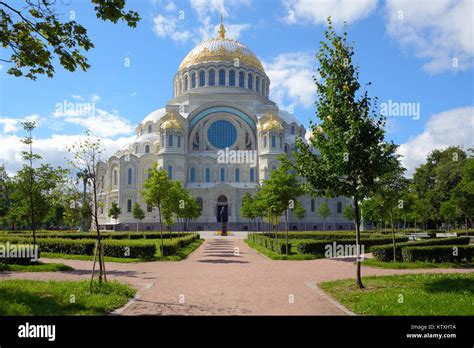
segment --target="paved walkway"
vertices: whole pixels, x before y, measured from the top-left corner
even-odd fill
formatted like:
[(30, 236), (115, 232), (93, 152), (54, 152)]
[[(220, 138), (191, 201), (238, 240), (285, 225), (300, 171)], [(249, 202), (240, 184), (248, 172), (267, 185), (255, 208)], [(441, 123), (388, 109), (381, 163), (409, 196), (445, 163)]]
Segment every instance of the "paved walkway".
[[(275, 261), (268, 259), (246, 245), (240, 236), (229, 237), (209, 238), (193, 253), (185, 260), (177, 262), (157, 262), (126, 264), (120, 263), (106, 263), (108, 278), (128, 283), (139, 289), (138, 298), (118, 311), (123, 315), (311, 315), (344, 315), (350, 313), (323, 293), (317, 286), (318, 282), (355, 277), (355, 266), (351, 260), (324, 259), (304, 261)], [(70, 272), (32, 273), (0, 272), (0, 280), (13, 278), (26, 279), (76, 280), (90, 278), (91, 261), (67, 260), (60, 260), (76, 269)], [(363, 276), (435, 272), (439, 273), (472, 272), (472, 270), (439, 269), (431, 270), (389, 270), (363, 267)], [(44, 260), (48, 262), (59, 262), (59, 260)]]

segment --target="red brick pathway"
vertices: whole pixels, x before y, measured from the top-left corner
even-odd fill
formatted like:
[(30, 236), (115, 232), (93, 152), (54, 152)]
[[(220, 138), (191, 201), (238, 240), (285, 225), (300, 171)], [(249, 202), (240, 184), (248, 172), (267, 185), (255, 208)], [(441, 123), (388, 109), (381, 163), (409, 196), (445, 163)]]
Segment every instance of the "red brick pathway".
[[(107, 263), (108, 278), (128, 283), (139, 289), (139, 298), (128, 304), (126, 308), (119, 311), (123, 315), (273, 315), (344, 315), (349, 313), (318, 289), (316, 284), (323, 281), (355, 277), (355, 265), (350, 261), (322, 259), (305, 261), (272, 261), (246, 245), (242, 238), (230, 238), (222, 237), (209, 239), (185, 260), (178, 262), (155, 262), (130, 264), (116, 263)], [(78, 280), (90, 278), (91, 261), (67, 260), (45, 260), (49, 262), (62, 262), (76, 268), (71, 272), (30, 273), (0, 272), (0, 279)], [(432, 270), (391, 270), (363, 267), (363, 276), (434, 272), (438, 273), (471, 272), (473, 270), (436, 269)]]

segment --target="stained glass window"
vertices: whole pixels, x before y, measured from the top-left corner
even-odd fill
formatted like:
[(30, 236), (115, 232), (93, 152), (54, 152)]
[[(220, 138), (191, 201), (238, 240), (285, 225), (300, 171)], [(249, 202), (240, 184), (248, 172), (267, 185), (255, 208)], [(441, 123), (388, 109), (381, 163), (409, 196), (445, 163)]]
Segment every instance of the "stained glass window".
[(218, 120), (213, 123), (209, 128), (207, 134), (209, 142), (215, 147), (222, 149), (230, 146), (234, 144), (237, 138), (237, 130), (231, 122), (224, 120)]

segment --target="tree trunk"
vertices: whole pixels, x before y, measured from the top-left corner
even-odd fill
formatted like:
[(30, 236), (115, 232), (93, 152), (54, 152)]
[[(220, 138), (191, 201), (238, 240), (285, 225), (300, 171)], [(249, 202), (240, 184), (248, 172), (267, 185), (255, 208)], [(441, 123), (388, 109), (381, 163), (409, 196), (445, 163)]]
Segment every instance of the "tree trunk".
[(161, 205), (158, 205), (159, 217), (160, 227), (160, 231), (161, 247), (161, 253), (163, 257), (163, 235), (162, 222), (161, 209)]
[(285, 241), (286, 245), (285, 249), (286, 253), (286, 256), (288, 256), (288, 209), (286, 209), (285, 214)]
[(361, 277), (361, 272), (360, 251), (359, 247), (360, 243), (360, 213), (358, 201), (356, 197), (354, 197), (353, 201), (355, 213), (356, 241), (356, 282), (357, 286), (360, 290), (364, 288)]
[(396, 248), (395, 235), (395, 231), (393, 217), (393, 213), (391, 210), (390, 214), (391, 222), (392, 235), (393, 247), (393, 261), (396, 262)]

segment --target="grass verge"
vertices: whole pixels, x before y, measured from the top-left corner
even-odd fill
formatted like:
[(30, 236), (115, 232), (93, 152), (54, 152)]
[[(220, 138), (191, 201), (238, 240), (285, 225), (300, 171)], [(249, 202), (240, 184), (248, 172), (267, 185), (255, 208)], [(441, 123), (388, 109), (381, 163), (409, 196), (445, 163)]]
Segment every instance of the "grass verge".
[[(71, 281), (44, 281), (22, 280), (5, 280), (0, 282), (0, 315), (4, 316), (9, 315), (17, 316), (22, 315), (42, 315), (46, 316), (53, 315), (63, 315), (67, 316), (82, 315), (104, 315), (126, 304), (129, 298), (134, 295), (135, 290), (126, 285), (115, 282), (110, 282), (104, 283), (100, 288), (97, 283), (91, 293), (90, 289), (90, 281), (84, 281), (77, 282)], [(74, 295), (75, 302), (71, 304), (71, 299)]]
[(363, 282), (366, 288), (361, 290), (356, 288), (354, 279), (339, 280), (321, 283), (320, 287), (353, 312), (362, 315), (393, 315), (397, 316), (432, 315), (474, 315), (473, 297), (474, 293), (474, 273), (462, 274), (420, 274), (385, 276), (364, 277)]
[(19, 272), (47, 272), (66, 271), (75, 270), (71, 267), (60, 263), (46, 263), (38, 262), (38, 263), (30, 265), (3, 264), (0, 264), (0, 272), (4, 271)]
[(368, 259), (362, 262), (362, 266), (366, 266), (387, 269), (420, 269), (427, 268), (425, 269), (434, 268), (458, 268), (463, 269), (470, 268), (474, 268), (474, 263), (445, 263), (423, 262), (385, 262), (379, 261), (375, 259)]

